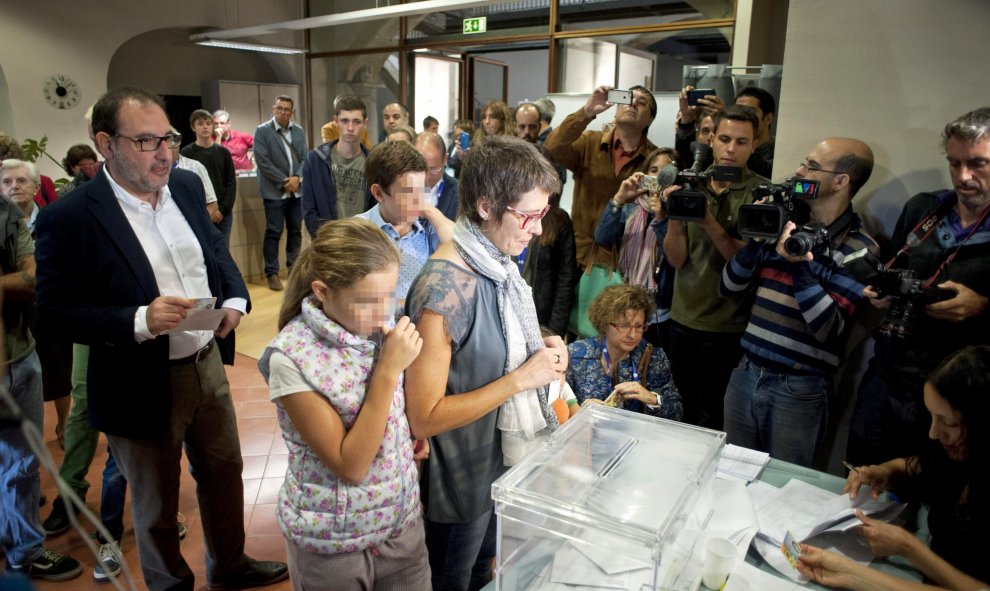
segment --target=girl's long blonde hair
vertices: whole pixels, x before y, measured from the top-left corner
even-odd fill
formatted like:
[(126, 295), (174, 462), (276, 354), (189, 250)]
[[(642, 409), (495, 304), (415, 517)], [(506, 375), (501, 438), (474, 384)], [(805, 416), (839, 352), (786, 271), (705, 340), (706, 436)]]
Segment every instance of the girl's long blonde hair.
[(312, 282), (319, 279), (332, 290), (346, 289), (370, 273), (383, 269), (392, 264), (399, 265), (400, 255), (392, 240), (370, 221), (358, 217), (327, 222), (320, 228), (310, 245), (300, 254), (289, 275), (288, 284), (280, 311), (278, 325), (280, 330), (301, 312), (302, 301), (310, 295)]

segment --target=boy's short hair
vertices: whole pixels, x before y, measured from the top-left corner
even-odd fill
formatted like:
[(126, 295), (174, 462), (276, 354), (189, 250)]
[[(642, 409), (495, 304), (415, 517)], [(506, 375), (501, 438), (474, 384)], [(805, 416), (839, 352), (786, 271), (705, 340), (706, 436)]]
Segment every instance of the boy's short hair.
[(190, 127), (195, 127), (197, 122), (204, 119), (209, 120), (210, 124), (213, 125), (213, 115), (208, 111), (204, 109), (197, 109), (191, 113), (189, 120), (190, 124)]
[(366, 160), (365, 169), (366, 179), (369, 187), (374, 184), (378, 185), (385, 191), (402, 175), (411, 172), (427, 172), (427, 165), (425, 160), (414, 146), (404, 141), (386, 141), (375, 146), (369, 154)]
[(367, 110), (366, 105), (362, 99), (354, 95), (343, 95), (336, 100), (334, 108), (336, 117), (343, 111), (350, 111), (361, 110), (363, 119), (367, 119)]

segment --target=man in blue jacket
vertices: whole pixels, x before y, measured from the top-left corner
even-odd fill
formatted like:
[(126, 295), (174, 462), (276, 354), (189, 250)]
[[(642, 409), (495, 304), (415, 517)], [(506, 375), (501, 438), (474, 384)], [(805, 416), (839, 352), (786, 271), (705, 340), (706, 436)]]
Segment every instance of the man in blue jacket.
[(364, 102), (356, 96), (346, 94), (336, 101), (334, 121), (340, 131), (340, 138), (317, 147), (308, 154), (303, 165), (303, 175), (306, 180), (302, 189), (302, 210), (307, 230), (312, 238), (325, 221), (348, 218), (366, 211), (375, 203), (368, 190), (365, 172), (365, 162), (369, 151), (360, 144), (360, 131), (367, 123), (367, 111)]

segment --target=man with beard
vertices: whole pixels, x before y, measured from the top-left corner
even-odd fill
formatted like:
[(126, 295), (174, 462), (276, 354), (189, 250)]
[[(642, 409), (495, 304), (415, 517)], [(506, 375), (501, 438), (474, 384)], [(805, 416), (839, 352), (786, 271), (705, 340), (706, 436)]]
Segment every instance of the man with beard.
[(898, 288), (884, 290), (894, 297), (878, 300), (876, 305), (890, 308), (876, 335), (875, 354), (862, 380), (850, 428), (846, 457), (854, 466), (868, 465), (915, 454), (925, 442), (930, 420), (923, 402), (923, 381), (946, 356), (967, 346), (990, 343), (987, 303), (990, 292), (990, 220), (990, 107), (984, 107), (967, 113), (945, 126), (941, 136), (954, 189), (918, 194), (906, 202), (890, 242), (895, 252), (886, 253), (881, 262), (892, 261), (893, 270), (913, 272), (922, 294), (906, 294)]

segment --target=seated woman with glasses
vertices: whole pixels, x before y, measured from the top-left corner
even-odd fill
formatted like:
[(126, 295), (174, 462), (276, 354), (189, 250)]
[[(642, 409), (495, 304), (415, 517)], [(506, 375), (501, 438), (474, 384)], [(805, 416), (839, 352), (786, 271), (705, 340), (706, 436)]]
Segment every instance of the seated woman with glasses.
[(603, 404), (674, 420), (680, 420), (682, 415), (682, 400), (671, 377), (668, 359), (661, 348), (652, 346), (643, 339), (647, 319), (654, 313), (654, 298), (642, 286), (623, 284), (606, 287), (595, 299), (588, 309), (589, 318), (599, 336), (576, 341), (568, 345), (570, 364), (567, 380), (581, 404)]

